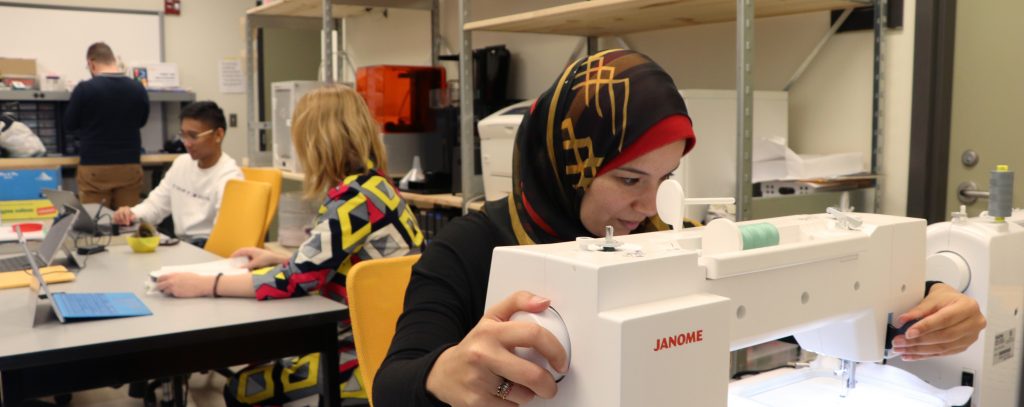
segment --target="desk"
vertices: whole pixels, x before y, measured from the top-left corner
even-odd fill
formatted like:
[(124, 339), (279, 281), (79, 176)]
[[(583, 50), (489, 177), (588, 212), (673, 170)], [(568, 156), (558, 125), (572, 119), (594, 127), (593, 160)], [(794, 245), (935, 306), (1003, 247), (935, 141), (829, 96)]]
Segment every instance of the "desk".
[(165, 265), (185, 264), (215, 260), (217, 256), (183, 243), (172, 247), (161, 247), (152, 254), (133, 254), (127, 246), (109, 246), (107, 252), (89, 256), (87, 267), (79, 273), (76, 282), (52, 285), (51, 290), (72, 292), (133, 291), (153, 312), (152, 316), (91, 321), (62, 324), (54, 319), (35, 328), (31, 327), (33, 300), (28, 288), (0, 290), (0, 399), (5, 406), (15, 406), (25, 399), (186, 373), (321, 351), (321, 366), (331, 367), (320, 372), (326, 385), (321, 394), (333, 407), (340, 404), (339, 386), (330, 384), (337, 382), (338, 361), (336, 327), (346, 306), (319, 296), (267, 301), (237, 298), (212, 298), (179, 299), (146, 294), (143, 284), (149, 272)]

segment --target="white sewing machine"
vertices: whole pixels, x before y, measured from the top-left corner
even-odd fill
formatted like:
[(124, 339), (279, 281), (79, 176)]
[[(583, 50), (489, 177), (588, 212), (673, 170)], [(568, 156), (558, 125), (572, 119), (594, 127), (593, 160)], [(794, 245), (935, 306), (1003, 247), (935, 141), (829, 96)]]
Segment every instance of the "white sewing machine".
[(967, 218), (961, 209), (952, 221), (930, 225), (927, 229), (927, 279), (945, 282), (977, 300), (988, 324), (974, 344), (961, 354), (910, 363), (892, 362), (900, 367), (939, 387), (966, 384), (975, 388), (971, 406), (1021, 406), (1024, 401), (1021, 394), (1022, 356), (1022, 330), (1024, 326), (1024, 229), (1024, 213), (1017, 211), (1003, 223), (989, 217)]
[[(552, 400), (536, 400), (529, 405), (618, 406), (725, 406), (729, 395), (729, 352), (793, 334), (804, 349), (850, 361), (879, 361), (883, 358), (887, 323), (922, 300), (925, 277), (925, 220), (881, 215), (840, 213), (793, 216), (738, 223), (721, 220), (699, 229), (648, 233), (546, 245), (501, 247), (494, 251), (487, 298), (488, 307), (521, 289), (549, 298), (557, 315), (540, 321), (552, 331), (558, 330), (558, 315), (567, 331), (571, 359), (569, 372), (559, 383), (558, 395)], [(845, 363), (849, 389), (854, 383), (852, 363)], [(777, 244), (772, 245), (772, 230), (777, 231)]]

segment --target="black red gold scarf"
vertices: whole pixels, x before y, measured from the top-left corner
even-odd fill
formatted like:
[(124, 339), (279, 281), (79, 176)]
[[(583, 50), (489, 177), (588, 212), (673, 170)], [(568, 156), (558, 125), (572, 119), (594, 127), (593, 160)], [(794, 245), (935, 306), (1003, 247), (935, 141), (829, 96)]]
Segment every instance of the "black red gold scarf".
[[(659, 66), (643, 54), (625, 50), (608, 50), (578, 60), (566, 69), (554, 85), (542, 94), (518, 129), (513, 156), (513, 191), (509, 198), (509, 210), (513, 232), (519, 244), (551, 243), (572, 240), (579, 236), (593, 236), (582, 224), (579, 215), (583, 195), (603, 164), (610, 161), (654, 125), (671, 115), (687, 115), (686, 106), (670, 76)], [(636, 232), (668, 229), (656, 215), (644, 222)], [(693, 146), (690, 138), (686, 150)]]

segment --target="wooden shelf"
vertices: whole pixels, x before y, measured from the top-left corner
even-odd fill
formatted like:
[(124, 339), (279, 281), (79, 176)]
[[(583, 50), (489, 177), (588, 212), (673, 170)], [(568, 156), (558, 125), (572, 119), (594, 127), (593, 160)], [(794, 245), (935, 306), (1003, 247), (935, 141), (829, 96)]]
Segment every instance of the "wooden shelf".
[[(464, 30), (473, 30), (534, 33), (588, 36), (606, 36), (686, 26), (731, 21), (736, 19), (736, 0), (593, 0), (472, 22), (465, 24)], [(757, 18), (863, 6), (869, 4), (859, 1), (837, 0), (755, 0), (754, 8)]]
[[(49, 102), (53, 101), (62, 102), (70, 101), (71, 91), (50, 91), (28, 90), (4, 90), (0, 92), (0, 100), (7, 101), (36, 102)], [(190, 102), (195, 100), (195, 92), (180, 90), (147, 90), (150, 102)]]
[[(453, 194), (422, 194), (404, 191), (400, 191), (403, 197), (408, 203), (421, 209), (429, 209), (436, 206), (462, 209), (462, 200), (461, 195)], [(298, 181), (303, 182), (304, 178), (303, 174), (286, 171), (282, 171), (282, 177), (287, 180)], [(469, 209), (476, 211), (481, 210), (484, 204), (481, 200), (469, 204)]]
[[(370, 8), (376, 8), (380, 7), (410, 9), (430, 10), (433, 3), (429, 0), (332, 0), (332, 14), (334, 18), (342, 18), (366, 14)], [(277, 0), (248, 10), (247, 14), (252, 15), (275, 16), (308, 17), (322, 18), (323, 0)]]
[[(406, 201), (415, 206), (422, 209), (428, 209), (439, 206), (444, 207), (462, 209), (462, 199), (461, 195), (447, 194), (421, 194), (403, 191), (401, 191), (402, 196)], [(469, 204), (469, 209), (475, 211), (480, 211), (484, 203), (481, 201), (476, 201)]]
[[(30, 169), (60, 167), (76, 167), (80, 160), (78, 156), (62, 156), (60, 157), (13, 158), (6, 158), (0, 159), (0, 170), (25, 169)], [(172, 163), (180, 154), (142, 154), (141, 161), (144, 166), (152, 166)]]

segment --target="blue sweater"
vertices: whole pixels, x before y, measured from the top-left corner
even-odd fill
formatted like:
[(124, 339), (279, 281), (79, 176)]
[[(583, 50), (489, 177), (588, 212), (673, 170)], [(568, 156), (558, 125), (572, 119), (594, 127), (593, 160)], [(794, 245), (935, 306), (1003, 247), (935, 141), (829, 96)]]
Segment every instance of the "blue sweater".
[(149, 115), (149, 101), (147, 92), (139, 83), (125, 76), (119, 75), (101, 74), (89, 80), (79, 83), (73, 91), (65, 113), (64, 126), (67, 131), (77, 137), (79, 141), (80, 164), (88, 165), (140, 163), (141, 141), (140, 128), (145, 125)]

